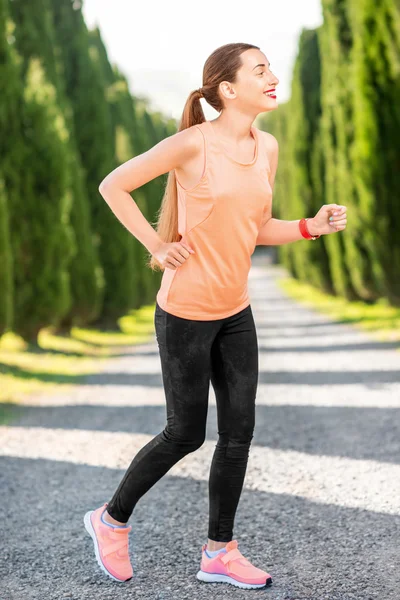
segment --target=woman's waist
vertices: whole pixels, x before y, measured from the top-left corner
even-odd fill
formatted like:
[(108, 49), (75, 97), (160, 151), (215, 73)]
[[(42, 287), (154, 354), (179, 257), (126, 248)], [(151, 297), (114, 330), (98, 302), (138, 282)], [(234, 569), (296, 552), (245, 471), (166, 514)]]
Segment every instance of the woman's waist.
[(177, 309), (187, 306), (195, 307), (199, 310), (207, 306), (217, 306), (219, 310), (230, 310), (245, 302), (248, 298), (248, 274), (244, 272), (228, 272), (214, 271), (209, 268), (204, 270), (198, 268), (199, 264), (189, 258), (186, 263), (177, 269), (170, 284), (167, 279), (161, 287), (168, 299), (168, 303)]
[(252, 262), (225, 260), (220, 256), (206, 259), (201, 255), (196, 253), (189, 256), (185, 262), (178, 267), (172, 278), (174, 287), (179, 282), (190, 290), (196, 290), (217, 289), (236, 292), (247, 287), (249, 270)]

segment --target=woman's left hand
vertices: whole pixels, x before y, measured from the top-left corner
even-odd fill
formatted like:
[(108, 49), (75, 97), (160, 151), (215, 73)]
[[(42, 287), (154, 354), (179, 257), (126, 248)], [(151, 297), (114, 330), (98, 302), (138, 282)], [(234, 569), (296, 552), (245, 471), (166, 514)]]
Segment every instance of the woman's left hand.
[(330, 204), (328, 205), (323, 205), (315, 216), (315, 217), (308, 219), (307, 224), (307, 229), (311, 235), (320, 235), (334, 233), (345, 229), (347, 222), (347, 209), (345, 206), (334, 204)]

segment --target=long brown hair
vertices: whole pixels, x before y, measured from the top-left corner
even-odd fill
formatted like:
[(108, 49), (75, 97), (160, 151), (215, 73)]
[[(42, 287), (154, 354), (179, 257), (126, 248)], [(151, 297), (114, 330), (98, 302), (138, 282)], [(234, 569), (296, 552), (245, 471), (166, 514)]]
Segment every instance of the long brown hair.
[[(223, 81), (235, 82), (237, 72), (242, 65), (240, 54), (249, 49), (261, 49), (257, 46), (245, 43), (230, 43), (219, 47), (207, 58), (203, 70), (203, 83), (202, 88), (192, 91), (185, 103), (180, 123), (178, 128), (178, 132), (197, 124), (204, 122), (205, 118), (200, 100), (202, 96), (216, 111), (222, 112), (223, 104), (218, 92), (219, 84)], [(178, 213), (176, 179), (174, 169), (168, 172), (165, 189), (160, 208), (157, 214), (156, 230), (160, 238), (165, 242), (178, 242), (181, 237), (178, 232)], [(154, 270), (164, 270), (151, 254), (147, 265)]]

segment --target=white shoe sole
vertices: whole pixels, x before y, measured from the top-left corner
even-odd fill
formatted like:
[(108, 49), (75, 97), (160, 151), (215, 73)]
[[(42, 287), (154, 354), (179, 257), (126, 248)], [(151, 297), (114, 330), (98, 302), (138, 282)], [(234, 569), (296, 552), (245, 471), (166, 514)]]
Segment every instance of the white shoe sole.
[(122, 580), (117, 578), (113, 575), (107, 570), (102, 562), (100, 557), (98, 543), (96, 535), (91, 522), (90, 516), (94, 511), (92, 510), (87, 512), (84, 516), (84, 522), (85, 528), (93, 540), (96, 559), (103, 572), (115, 581), (122, 582), (130, 581), (128, 580)]
[(234, 579), (229, 576), (221, 574), (213, 574), (209, 573), (199, 570), (196, 576), (198, 580), (209, 583), (217, 583), (222, 582), (229, 583), (237, 587), (245, 589), (262, 588), (269, 586), (271, 584), (262, 583), (264, 584), (249, 584), (238, 581)]

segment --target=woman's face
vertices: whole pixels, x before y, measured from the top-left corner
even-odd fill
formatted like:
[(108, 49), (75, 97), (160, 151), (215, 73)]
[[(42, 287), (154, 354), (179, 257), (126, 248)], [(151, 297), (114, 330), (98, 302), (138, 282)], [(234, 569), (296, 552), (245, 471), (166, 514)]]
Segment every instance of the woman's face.
[(280, 80), (272, 73), (268, 59), (260, 50), (254, 49), (249, 49), (241, 54), (242, 66), (237, 73), (237, 81), (234, 83), (223, 82), (221, 85), (225, 107), (228, 100), (235, 100), (235, 104), (253, 110), (258, 113), (273, 110), (278, 107), (277, 99), (266, 94), (270, 89), (275, 89)]

